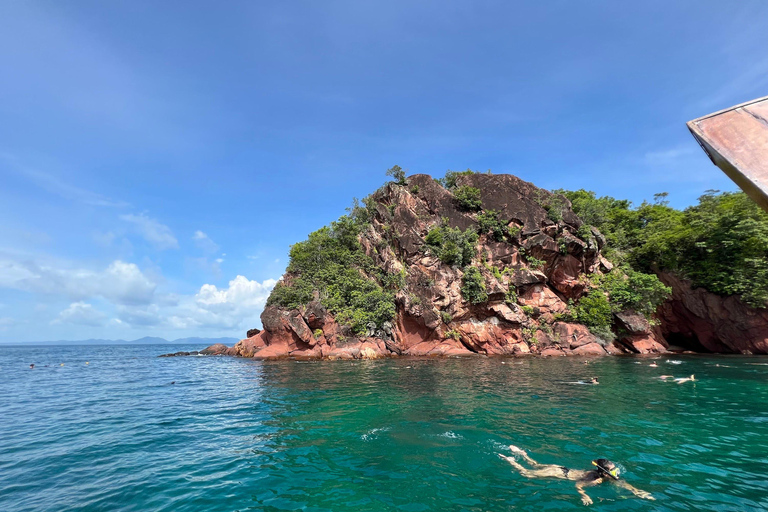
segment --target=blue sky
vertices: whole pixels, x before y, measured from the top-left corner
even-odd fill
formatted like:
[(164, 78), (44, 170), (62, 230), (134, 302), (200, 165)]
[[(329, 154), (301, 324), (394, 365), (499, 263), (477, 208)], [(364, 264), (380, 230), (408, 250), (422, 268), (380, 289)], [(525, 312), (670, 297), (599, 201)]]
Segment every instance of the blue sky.
[(0, 341), (197, 336), (243, 336), (245, 329), (259, 325), (258, 318), (269, 290), (285, 269), (289, 245), (342, 214), (354, 196), (364, 197), (386, 180), (384, 171), (396, 163), (412, 172), (442, 176), (447, 169), (472, 169), (514, 174), (547, 188), (585, 188), (639, 202), (665, 190), (673, 206), (687, 207), (706, 189), (734, 190), (734, 186), (706, 158), (687, 131), (685, 121), (768, 93), (768, 2), (657, 1), (439, 2), (172, 2), (58, 1), (0, 2), (0, 306)]

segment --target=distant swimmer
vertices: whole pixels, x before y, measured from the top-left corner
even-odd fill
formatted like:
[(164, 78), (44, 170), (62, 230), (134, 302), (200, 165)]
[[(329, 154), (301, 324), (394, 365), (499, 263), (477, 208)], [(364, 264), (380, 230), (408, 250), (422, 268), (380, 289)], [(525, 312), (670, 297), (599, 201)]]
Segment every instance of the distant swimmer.
[(673, 375), (663, 375), (659, 377), (659, 378), (663, 380), (675, 378), (674, 377)]
[(35, 367), (35, 364), (30, 364), (29, 368), (32, 369), (36, 368)]
[(599, 384), (598, 379), (598, 377), (592, 377), (589, 383), (594, 385), (598, 385)]
[(683, 378), (677, 378), (673, 380), (679, 384), (681, 384), (687, 382), (691, 382), (695, 381), (694, 375), (693, 374), (689, 376), (691, 377)]
[(649, 366), (650, 367), (654, 367), (654, 368), (658, 367), (658, 364), (656, 362), (652, 362)]
[(620, 471), (615, 464), (604, 458), (593, 460), (594, 470), (574, 470), (563, 466), (537, 463), (523, 450), (511, 444), (509, 449), (514, 453), (519, 455), (533, 467), (529, 470), (517, 462), (513, 457), (499, 454), (501, 458), (506, 460), (526, 478), (555, 478), (576, 481), (576, 487), (584, 505), (589, 505), (593, 502), (583, 488), (598, 485), (607, 481), (614, 481), (619, 486), (631, 492), (639, 498), (651, 500), (655, 499), (650, 493), (636, 488), (619, 477)]

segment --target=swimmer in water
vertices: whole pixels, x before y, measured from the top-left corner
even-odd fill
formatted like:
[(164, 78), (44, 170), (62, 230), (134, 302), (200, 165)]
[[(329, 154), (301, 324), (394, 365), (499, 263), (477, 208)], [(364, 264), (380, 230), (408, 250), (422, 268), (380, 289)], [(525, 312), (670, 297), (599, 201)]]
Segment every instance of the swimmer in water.
[(677, 378), (673, 380), (679, 384), (680, 384), (691, 381), (691, 382), (695, 381), (695, 380), (693, 373), (690, 377), (684, 378)]
[(652, 367), (658, 367), (657, 363), (656, 362), (652, 362), (649, 366)]
[(517, 462), (513, 457), (499, 454), (500, 457), (506, 460), (526, 478), (554, 478), (570, 480), (576, 482), (576, 488), (585, 506), (594, 503), (583, 488), (601, 484), (608, 481), (613, 481), (619, 486), (631, 492), (636, 496), (643, 499), (654, 500), (653, 496), (648, 492), (635, 488), (619, 477), (619, 468), (609, 460), (601, 458), (591, 461), (595, 469), (591, 470), (574, 470), (563, 466), (537, 463), (523, 450), (513, 445), (509, 445), (510, 450), (519, 455), (533, 467), (529, 470)]
[(29, 368), (32, 369), (36, 368), (35, 367), (35, 364), (33, 363), (34, 364), (30, 364)]
[(597, 385), (599, 384), (598, 379), (597, 377), (592, 377), (590, 381), (590, 384)]

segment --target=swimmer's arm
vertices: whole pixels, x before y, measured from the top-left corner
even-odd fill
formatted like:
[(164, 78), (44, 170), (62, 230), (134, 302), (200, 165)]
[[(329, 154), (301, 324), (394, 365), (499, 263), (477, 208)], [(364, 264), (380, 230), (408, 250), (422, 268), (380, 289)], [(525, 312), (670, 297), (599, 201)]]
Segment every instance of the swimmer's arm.
[(578, 481), (576, 484), (576, 488), (581, 497), (583, 504), (587, 506), (592, 504), (593, 502), (591, 498), (587, 494), (584, 490), (584, 487), (595, 486), (599, 481)]
[(649, 492), (638, 489), (633, 486), (624, 480), (620, 480), (615, 483), (619, 486), (631, 492), (636, 496), (643, 499), (656, 500)]

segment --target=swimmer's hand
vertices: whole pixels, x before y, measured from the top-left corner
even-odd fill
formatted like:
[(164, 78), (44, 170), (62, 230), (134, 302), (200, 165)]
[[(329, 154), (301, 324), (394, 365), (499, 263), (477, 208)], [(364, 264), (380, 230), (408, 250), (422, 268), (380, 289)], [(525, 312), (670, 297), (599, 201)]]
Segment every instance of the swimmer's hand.
[(588, 495), (584, 494), (586, 495), (582, 495), (582, 501), (583, 505), (588, 506), (592, 504), (593, 504), (593, 502), (591, 498)]

